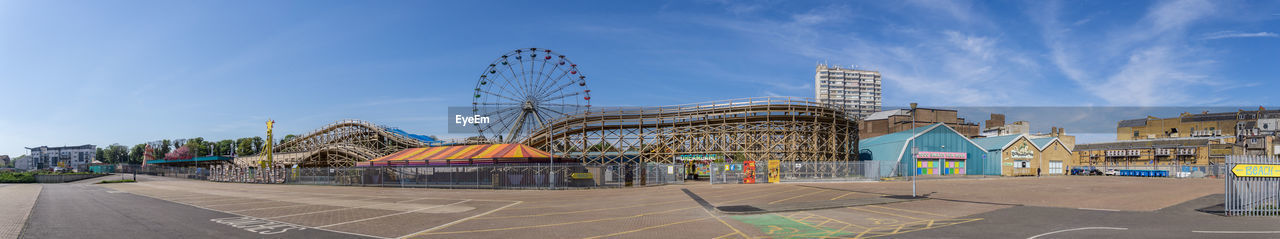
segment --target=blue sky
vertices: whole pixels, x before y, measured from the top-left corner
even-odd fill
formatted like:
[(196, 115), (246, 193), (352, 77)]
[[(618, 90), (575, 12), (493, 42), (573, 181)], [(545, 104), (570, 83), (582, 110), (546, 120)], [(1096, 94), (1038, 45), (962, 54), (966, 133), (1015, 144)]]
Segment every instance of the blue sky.
[(1280, 2), (1272, 1), (830, 1), (519, 1), (0, 1), (0, 138), (0, 154), (20, 155), (31, 145), (134, 144), (152, 140), (197, 137), (220, 139), (264, 135), (264, 120), (276, 119), (278, 133), (302, 133), (340, 119), (363, 119), (417, 133), (445, 135), (445, 106), (468, 106), (470, 89), (485, 66), (499, 55), (515, 48), (536, 47), (553, 49), (567, 55), (589, 76), (594, 105), (660, 105), (771, 95), (811, 97), (815, 62), (858, 66), (883, 72), (885, 105), (994, 106), (1145, 106), (1276, 105), (1280, 68)]

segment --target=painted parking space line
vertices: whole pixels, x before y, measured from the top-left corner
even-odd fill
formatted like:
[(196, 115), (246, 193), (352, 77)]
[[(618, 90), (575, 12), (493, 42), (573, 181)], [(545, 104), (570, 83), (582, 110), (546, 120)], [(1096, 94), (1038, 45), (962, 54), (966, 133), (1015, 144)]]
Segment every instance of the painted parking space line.
[[(216, 210), (196, 205), (175, 201), (165, 200), (160, 198), (150, 197), (155, 199), (162, 200), (193, 207), (211, 211), (220, 212), (226, 213), (243, 217), (256, 218), (251, 216), (231, 212)], [(359, 236), (373, 238), (378, 238), (387, 239), (389, 238), (383, 237), (363, 234), (350, 232), (341, 231), (310, 227), (302, 226), (311, 229), (312, 229), (344, 234)]]
[(502, 207), (501, 207), (482, 213), (468, 217), (427, 229), (407, 235), (398, 238), (406, 238), (413, 237), (419, 235), (427, 235), (423, 233), (428, 233), (433, 231), (442, 229), (475, 218), (482, 216), (505, 209), (506, 208), (520, 204), (521, 202), (518, 201)]
[(344, 222), (331, 224), (322, 226), (318, 226), (318, 228), (330, 227), (333, 226), (346, 224), (359, 222), (372, 220), (382, 218), (393, 216), (406, 214), (436, 208), (454, 205), (472, 201), (468, 199), (453, 203), (426, 207), (414, 210), (380, 216), (375, 217), (356, 220)]
[(821, 189), (820, 190), (803, 194), (798, 195), (786, 198), (773, 201), (772, 201), (766, 204), (774, 204), (793, 199), (811, 195), (828, 191), (829, 190)]
[(297, 216), (314, 214), (345, 210), (358, 209), (367, 209), (368, 207), (381, 205), (402, 203), (406, 202), (420, 200), (424, 200), (428, 198), (421, 198), (419, 199), (413, 199), (401, 201), (381, 203), (365, 205), (354, 207), (342, 207), (334, 209), (325, 210), (310, 212), (301, 213), (278, 216), (269, 217), (268, 219), (282, 218), (289, 217)]
[(649, 213), (644, 213), (628, 216), (611, 217), (595, 219), (557, 223), (537, 225), (484, 229), (460, 231), (438, 232), (432, 232), (415, 234), (410, 236), (423, 235), (435, 235), (452, 234), (469, 233), (482, 232), (501, 231), (549, 227), (567, 225), (596, 222), (611, 221), (637, 218), (645, 216), (658, 215), (670, 213), (685, 210), (693, 209), (699, 207), (687, 207)]
[(1112, 209), (1108, 209), (1090, 208), (1078, 208), (1077, 209), (1084, 210), (1103, 211), (1114, 212), (1118, 212), (1121, 210)]
[(1194, 233), (1200, 233), (1221, 234), (1280, 234), (1280, 231), (1191, 231)]
[(1077, 228), (1060, 230), (1044, 233), (1027, 238), (1030, 239), (1035, 239), (1044, 236), (1059, 233), (1072, 231), (1087, 230), (1128, 230), (1128, 228), (1108, 227), (1084, 227), (1080, 228)]

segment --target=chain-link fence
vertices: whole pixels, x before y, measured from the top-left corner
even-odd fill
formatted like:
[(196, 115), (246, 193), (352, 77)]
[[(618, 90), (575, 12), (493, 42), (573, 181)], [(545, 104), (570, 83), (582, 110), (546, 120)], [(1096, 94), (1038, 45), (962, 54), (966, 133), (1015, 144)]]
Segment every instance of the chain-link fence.
[(648, 186), (684, 183), (685, 168), (672, 164), (636, 164), (588, 165), (569, 163), (551, 164), (522, 164), (410, 166), (329, 168), (286, 168), (278, 167), (265, 169), (227, 165), (212, 166), (208, 168), (183, 168), (158, 166), (118, 165), (119, 172), (143, 174), (223, 182), (250, 183), (275, 183), (321, 185), (457, 188), (500, 189), (546, 189)]
[[(893, 167), (893, 162), (884, 163), (876, 161), (821, 162), (779, 162), (775, 165), (778, 182), (813, 182), (836, 181), (874, 181), (890, 175), (881, 175), (881, 167)], [(710, 183), (715, 184), (735, 184), (744, 183), (744, 178), (754, 177), (755, 183), (770, 183), (771, 167), (768, 161), (757, 161), (754, 166), (754, 171), (749, 171), (749, 165), (740, 162), (732, 163), (710, 163)], [(883, 172), (891, 172), (890, 169)]]
[(1238, 155), (1227, 157), (1227, 169), (1232, 172), (1225, 173), (1225, 198), (1224, 209), (1227, 215), (1240, 216), (1280, 216), (1280, 158), (1272, 156), (1251, 156)]

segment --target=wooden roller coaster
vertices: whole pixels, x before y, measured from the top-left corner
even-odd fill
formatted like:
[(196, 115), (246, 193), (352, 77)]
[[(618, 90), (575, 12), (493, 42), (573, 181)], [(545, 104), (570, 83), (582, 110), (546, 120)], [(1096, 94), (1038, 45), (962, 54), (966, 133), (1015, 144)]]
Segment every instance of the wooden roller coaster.
[[(297, 165), (301, 167), (351, 167), (356, 163), (387, 155), (407, 148), (428, 147), (426, 143), (390, 131), (383, 127), (369, 122), (357, 120), (344, 120), (327, 125), (316, 130), (274, 147), (274, 163), (278, 165)], [(259, 161), (266, 160), (264, 153), (256, 156), (239, 157), (235, 158), (235, 164), (241, 166), (257, 166)]]
[(761, 97), (669, 106), (649, 107), (593, 109), (587, 112), (562, 118), (536, 131), (522, 143), (553, 153), (559, 157), (576, 158), (588, 164), (645, 163), (672, 163), (678, 155), (699, 154), (717, 154), (736, 161), (753, 160), (781, 160), (785, 162), (821, 162), (857, 160), (857, 122), (852, 116), (831, 105), (817, 102), (808, 98), (774, 97)]

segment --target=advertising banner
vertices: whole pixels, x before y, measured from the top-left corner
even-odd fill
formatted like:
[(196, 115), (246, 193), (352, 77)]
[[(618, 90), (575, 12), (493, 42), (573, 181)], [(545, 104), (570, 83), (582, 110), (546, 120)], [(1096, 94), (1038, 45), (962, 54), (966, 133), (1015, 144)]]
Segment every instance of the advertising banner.
[(755, 170), (756, 168), (755, 161), (748, 160), (743, 162), (743, 182), (741, 183), (748, 184), (754, 184), (756, 180), (755, 177)]
[(781, 163), (780, 160), (769, 160), (767, 165), (768, 169), (768, 183), (776, 183), (780, 182), (780, 167)]

